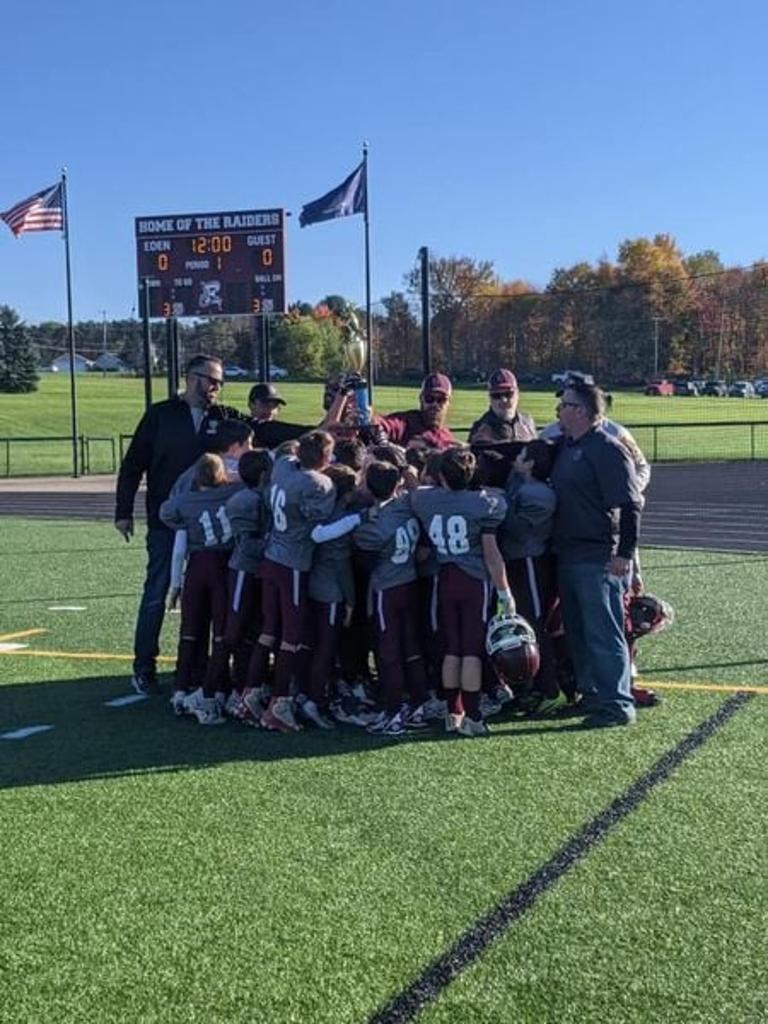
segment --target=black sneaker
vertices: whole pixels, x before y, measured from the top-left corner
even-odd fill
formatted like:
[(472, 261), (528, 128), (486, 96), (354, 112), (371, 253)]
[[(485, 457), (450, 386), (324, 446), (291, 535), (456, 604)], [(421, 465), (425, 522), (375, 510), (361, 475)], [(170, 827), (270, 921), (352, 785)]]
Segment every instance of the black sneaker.
[(150, 673), (135, 673), (131, 679), (131, 684), (136, 693), (145, 696), (158, 695), (161, 691), (156, 676)]

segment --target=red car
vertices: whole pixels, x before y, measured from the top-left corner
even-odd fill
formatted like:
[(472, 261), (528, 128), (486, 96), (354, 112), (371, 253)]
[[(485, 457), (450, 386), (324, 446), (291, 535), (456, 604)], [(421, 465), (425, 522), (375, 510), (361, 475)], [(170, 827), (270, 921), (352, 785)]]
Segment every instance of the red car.
[(674, 395), (674, 383), (664, 378), (652, 378), (646, 385), (644, 394), (651, 396), (670, 396)]

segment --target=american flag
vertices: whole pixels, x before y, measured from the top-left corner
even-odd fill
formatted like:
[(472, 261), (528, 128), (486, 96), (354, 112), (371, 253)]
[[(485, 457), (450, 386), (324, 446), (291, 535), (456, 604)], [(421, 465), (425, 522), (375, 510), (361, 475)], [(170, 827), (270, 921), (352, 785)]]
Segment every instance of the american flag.
[(17, 238), (25, 232), (63, 229), (63, 193), (61, 181), (55, 185), (43, 190), (28, 198), (21, 201), (11, 208), (0, 213), (0, 219), (6, 223)]

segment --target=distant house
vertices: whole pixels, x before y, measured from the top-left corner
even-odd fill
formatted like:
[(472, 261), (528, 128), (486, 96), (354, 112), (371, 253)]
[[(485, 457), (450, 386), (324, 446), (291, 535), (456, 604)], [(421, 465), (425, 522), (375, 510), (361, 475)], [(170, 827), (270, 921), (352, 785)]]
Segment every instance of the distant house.
[(102, 352), (93, 362), (89, 368), (94, 371), (111, 372), (125, 372), (127, 368), (126, 366), (117, 354), (110, 352)]
[[(69, 355), (65, 353), (53, 360), (51, 364), (51, 371), (55, 373), (70, 373), (70, 366)], [(75, 354), (74, 373), (84, 373), (88, 371), (92, 365), (91, 361), (79, 354)]]

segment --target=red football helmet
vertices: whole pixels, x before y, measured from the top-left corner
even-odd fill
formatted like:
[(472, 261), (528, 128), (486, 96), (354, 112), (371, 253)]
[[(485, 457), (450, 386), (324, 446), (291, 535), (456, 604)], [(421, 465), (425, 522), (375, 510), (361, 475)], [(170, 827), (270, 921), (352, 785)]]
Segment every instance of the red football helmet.
[(529, 623), (519, 614), (494, 616), (489, 623), (486, 636), (486, 650), (495, 671), (501, 681), (513, 687), (531, 681), (538, 671), (540, 664), (540, 654), (535, 632)]
[(645, 593), (640, 595), (635, 595), (630, 598), (627, 611), (625, 629), (628, 642), (633, 643), (645, 636), (660, 632), (674, 621), (674, 611), (668, 603), (653, 595)]

